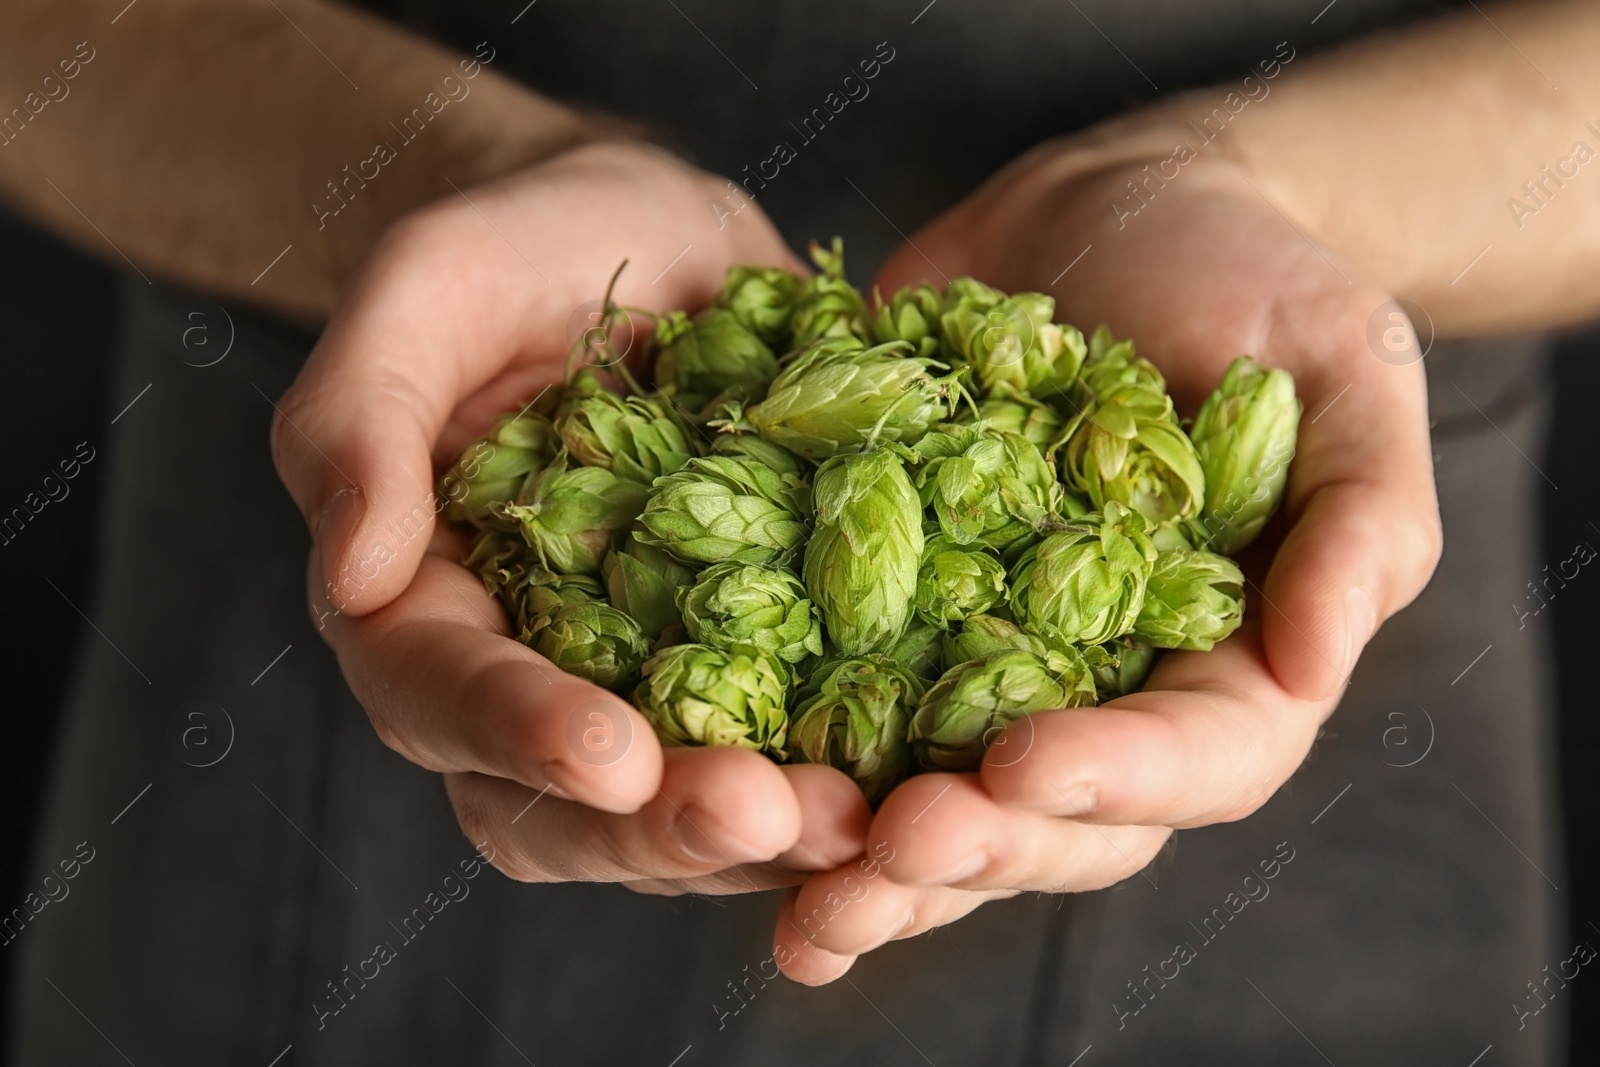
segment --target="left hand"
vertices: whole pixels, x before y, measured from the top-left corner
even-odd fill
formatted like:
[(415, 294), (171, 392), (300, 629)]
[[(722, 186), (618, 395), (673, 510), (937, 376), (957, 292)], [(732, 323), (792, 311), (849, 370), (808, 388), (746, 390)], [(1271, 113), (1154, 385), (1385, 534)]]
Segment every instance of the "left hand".
[(1441, 549), (1421, 364), (1396, 366), (1376, 358), (1365, 342), (1368, 317), (1390, 296), (1301, 236), (1236, 165), (1203, 157), (1185, 164), (1135, 216), (1127, 184), (1147, 161), (1074, 167), (1071, 149), (1047, 145), (1020, 160), (912, 239), (888, 262), (878, 283), (886, 295), (902, 284), (971, 275), (1008, 291), (1037, 290), (1057, 296), (1059, 319), (1091, 329), (1103, 321), (1163, 369), (1180, 410), (1192, 413), (1236, 354), (1246, 351), (1293, 373), (1305, 410), (1282, 512), (1242, 561), (1250, 579), (1246, 625), (1210, 653), (1167, 652), (1142, 691), (1101, 706), (1037, 713), (1014, 724), (992, 745), (979, 774), (920, 774), (887, 797), (869, 828), (866, 860), (812, 876), (785, 898), (776, 932), (776, 959), (792, 979), (818, 985), (843, 975), (858, 954), (956, 919), (987, 901), (1025, 891), (1074, 892), (1101, 888), (1134, 875), (1153, 859), (1174, 829), (1242, 819), (1260, 807), (1296, 770), (1339, 699), (1357, 657), (1381, 621), (1408, 604), (1427, 583)]

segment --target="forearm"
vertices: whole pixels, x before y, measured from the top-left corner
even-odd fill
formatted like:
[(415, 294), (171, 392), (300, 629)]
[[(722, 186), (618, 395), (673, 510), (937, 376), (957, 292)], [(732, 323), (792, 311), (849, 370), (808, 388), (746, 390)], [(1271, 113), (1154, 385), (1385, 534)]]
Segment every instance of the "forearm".
[[(1288, 64), (1270, 85), (1270, 94), (1246, 106), (1206, 148), (1190, 133), (1200, 154), (1214, 150), (1242, 164), (1262, 193), (1306, 234), (1367, 272), (1377, 282), (1424, 307), (1441, 331), (1457, 333), (1544, 327), (1577, 321), (1600, 312), (1600, 289), (1592, 283), (1600, 268), (1600, 162), (1580, 166), (1573, 157), (1577, 141), (1592, 159), (1600, 148), (1600, 6), (1589, 0), (1473, 8), (1403, 33), (1371, 38), (1331, 54)], [(1221, 91), (1176, 100), (1168, 113), (1186, 129), (1206, 133), (1220, 125), (1210, 109), (1224, 102)]]
[(20, 210), (115, 262), (119, 252), (143, 271), (315, 320), (330, 311), (343, 281), (388, 223), (423, 203), (502, 174), (604, 133), (585, 119), (541, 99), (492, 72), (493, 41), (479, 47), (477, 57), (460, 57), (359, 14), (309, 0), (143, 0), (125, 11), (126, 0), (9, 0), (0, 18), (0, 193)]
[(1074, 195), (1044, 201), (1056, 210), (1097, 213), (1121, 229), (1146, 224), (1170, 183), (1204, 181), (1193, 173), (1226, 171), (1230, 186), (1241, 175), (1309, 239), (1392, 292), (1424, 306), (1439, 331), (1456, 334), (1556, 327), (1600, 314), (1600, 169), (1600, 7), (1587, 0), (1560, 1), (1472, 9), (1392, 35), (1371, 37), (1317, 58), (1297, 55), (1291, 41), (1264, 55), (1246, 77), (1172, 99), (1041, 148), (983, 193), (989, 206), (1010, 217), (1004, 202), (1037, 203), (1053, 189), (1089, 188), (1096, 204), (1081, 204)]

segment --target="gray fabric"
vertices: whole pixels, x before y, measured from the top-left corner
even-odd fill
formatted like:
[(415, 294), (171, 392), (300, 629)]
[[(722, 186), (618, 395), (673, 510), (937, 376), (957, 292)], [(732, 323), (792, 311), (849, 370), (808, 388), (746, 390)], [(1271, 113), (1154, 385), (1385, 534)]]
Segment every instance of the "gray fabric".
[[(292, 1044), (281, 1064), (596, 1063), (693, 1064), (1069, 1064), (1171, 1063), (1357, 1063), (1468, 1062), (1491, 1042), (1495, 1063), (1556, 1063), (1563, 1024), (1560, 999), (1520, 1030), (1510, 1004), (1562, 957), (1553, 884), (1561, 884), (1548, 765), (1550, 713), (1542, 620), (1520, 630), (1509, 606), (1540, 569), (1532, 536), (1539, 476), (1516, 450), (1539, 456), (1544, 358), (1534, 345), (1441, 346), (1429, 359), (1448, 547), (1438, 577), (1420, 602), (1382, 632), (1305, 768), (1260, 814), (1237, 825), (1190, 831), (1142, 877), (1086, 898), (1023, 897), (863, 959), (845, 981), (817, 991), (749, 977), (769, 969), (772, 897), (660, 900), (605, 886), (515, 886), (489, 871), (466, 881), (458, 865), (470, 855), (437, 781), (379, 745), (306, 617), (301, 590), (306, 536), (266, 457), (271, 405), (304, 357), (309, 339), (236, 312), (238, 342), (216, 367), (185, 367), (181, 338), (197, 310), (220, 332), (223, 312), (200, 297), (130, 286), (115, 397), (151, 390), (108, 433), (103, 583), (93, 602), (36, 862), (50, 868), (87, 840), (95, 858), (5, 949), (17, 970), (15, 1063), (58, 1065), (131, 1062), (266, 1064)], [(893, 66), (763, 196), (791, 239), (844, 232), (859, 278), (907, 232), (1027, 145), (1156, 94), (1069, 5), (1017, 4), (1000, 11), (944, 0), (909, 25), (922, 3), (864, 6), (828, 20), (811, 4), (728, 10), (685, 0), (676, 5), (762, 84), (751, 91), (671, 6), (539, 2), (511, 29), (504, 5), (472, 2), (450, 12), (447, 37), (504, 43), (505, 66), (565, 95), (635, 114), (706, 163), (734, 171), (770, 151), (769, 133), (813, 104), (881, 39), (900, 49)], [(1343, 0), (1313, 26), (1300, 3), (1126, 4), (1078, 3), (1163, 90), (1229, 75), (1285, 39), (1322, 44), (1423, 6)], [(1285, 840), (1295, 856), (1210, 945), (1191, 930)], [(237, 734), (224, 759), (213, 759), (174, 716), (192, 699), (224, 706)], [(1185, 939), (1200, 950), (1122, 1029), (1115, 1003)], [(383, 941), (398, 955), (336, 1015), (321, 1018), (315, 1005)], [(409, 944), (399, 927), (454, 870), (457, 896)], [(729, 983), (748, 983), (737, 1015)]]

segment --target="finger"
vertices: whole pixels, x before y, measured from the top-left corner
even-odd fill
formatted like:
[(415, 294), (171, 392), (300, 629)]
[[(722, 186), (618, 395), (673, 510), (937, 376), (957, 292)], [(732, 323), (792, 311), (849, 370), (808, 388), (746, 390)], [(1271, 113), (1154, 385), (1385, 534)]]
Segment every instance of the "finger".
[(836, 980), (848, 972), (857, 957), (853, 955), (838, 955), (819, 947), (803, 936), (794, 936), (795, 925), (795, 905), (799, 890), (793, 889), (786, 892), (780, 905), (774, 938), (774, 961), (786, 977), (807, 986), (820, 986)]
[(1208, 653), (1169, 653), (1142, 691), (1097, 707), (1040, 712), (1011, 724), (988, 754), (980, 771), (984, 788), (1000, 805), (1112, 825), (1129, 824), (1185, 827), (1239, 819), (1255, 811), (1298, 769), (1335, 700), (1301, 701), (1282, 691), (1267, 664), (1259, 637), (1261, 623), (1253, 620)]
[(1014, 895), (1010, 889), (974, 892), (940, 887), (917, 887), (901, 885), (882, 877), (866, 880), (853, 865), (812, 875), (797, 891), (791, 911), (780, 917), (775, 941), (798, 956), (805, 947), (846, 958), (862, 955), (891, 941), (912, 936), (960, 918), (987, 901)]
[(799, 840), (771, 864), (747, 865), (694, 878), (673, 880), (648, 880), (626, 883), (628, 888), (641, 893), (672, 896), (693, 893), (716, 895), (732, 892), (749, 892), (753, 883), (761, 889), (793, 886), (803, 881), (806, 871), (832, 870), (862, 853), (871, 813), (859, 788), (846, 776), (834, 768), (811, 764), (781, 766), (801, 810), (801, 832)]
[(1291, 525), (1262, 587), (1253, 590), (1264, 626), (1265, 647), (1272, 670), (1288, 691), (1306, 700), (1332, 696), (1342, 689), (1361, 651), (1381, 622), (1410, 603), (1429, 581), (1441, 553), (1442, 538), (1419, 370), (1378, 363), (1365, 352), (1348, 356), (1363, 371), (1307, 398), (1310, 418), (1303, 420), (1285, 510)]
[(483, 388), (503, 407), (507, 382), (533, 389), (524, 367), (544, 364), (552, 381), (568, 348), (568, 320), (584, 303), (599, 299), (620, 261), (633, 256), (645, 267), (618, 280), (617, 302), (650, 309), (702, 306), (716, 289), (730, 261), (793, 263), (793, 258), (757, 207), (742, 211), (720, 225), (705, 205), (716, 183), (661, 154), (635, 146), (597, 145), (572, 151), (549, 163), (439, 204), (399, 224), (382, 242), (278, 408), (272, 438), (275, 464), (322, 551), (324, 577), (342, 611), (360, 616), (397, 596), (419, 562), (432, 521), (444, 504), (433, 491), (432, 447), (460, 404), (482, 422), (484, 406), (471, 400)]
[(895, 858), (882, 866), (889, 880), (905, 887), (952, 886), (972, 890), (1019, 890), (1077, 892), (1098, 889), (1140, 874), (1171, 833), (1166, 827), (1100, 826), (1003, 806), (988, 794), (974, 775), (921, 775), (900, 786), (883, 804), (870, 830), (870, 840), (887, 842)]
[(510, 779), (537, 790), (553, 785), (563, 797), (614, 812), (634, 811), (656, 795), (662, 776), (662, 754), (649, 723), (623, 700), (599, 687), (560, 670), (531, 649), (509, 638), (504, 614), (475, 576), (447, 557), (426, 555), (411, 586), (386, 607), (360, 619), (327, 613), (318, 619), (334, 648), (346, 678), (384, 742), (417, 764), (436, 771), (470, 771)]
[(867, 829), (871, 819), (871, 811), (861, 791), (849, 777), (835, 768), (814, 764), (795, 764), (781, 768), (794, 792), (802, 814), (801, 835), (794, 847), (778, 857), (777, 864), (794, 871), (816, 871), (834, 869), (864, 852)]
[[(539, 882), (582, 880), (618, 882), (694, 878), (743, 864), (766, 863), (793, 846), (800, 833), (800, 810), (782, 772), (758, 753), (732, 748), (673, 749), (667, 756), (659, 794), (636, 812), (621, 815), (553, 797), (507, 780), (474, 773), (447, 774), (447, 788), (462, 829), (499, 870), (518, 881)], [(745, 879), (747, 891), (764, 887), (753, 879)]]

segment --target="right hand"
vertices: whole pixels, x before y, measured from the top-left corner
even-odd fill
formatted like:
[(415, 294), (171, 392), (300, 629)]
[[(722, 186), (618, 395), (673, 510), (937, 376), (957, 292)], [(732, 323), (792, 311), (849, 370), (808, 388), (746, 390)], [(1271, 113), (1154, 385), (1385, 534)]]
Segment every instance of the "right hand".
[[(336, 652), (346, 678), (384, 743), (420, 766), (442, 773), (463, 831), (499, 869), (516, 880), (616, 880), (650, 892), (737, 892), (798, 882), (802, 871), (835, 867), (861, 851), (868, 814), (859, 792), (841, 773), (822, 766), (780, 768), (761, 755), (740, 749), (661, 749), (647, 721), (622, 699), (564, 672), (513, 639), (505, 615), (474, 574), (459, 565), (465, 540), (436, 519), (435, 476), (500, 413), (520, 406), (562, 375), (574, 309), (599, 297), (620, 261), (630, 259), (614, 298), (620, 304), (656, 310), (705, 306), (736, 262), (801, 267), (754, 204), (719, 222), (709, 204), (725, 204), (723, 183), (649, 147), (612, 143), (579, 148), (510, 177), (430, 206), (397, 224), (375, 248), (280, 407), (271, 442), (278, 472), (306, 518), (314, 540), (308, 577), (313, 619)], [(586, 729), (611, 734), (598, 753), (583, 744)]]

